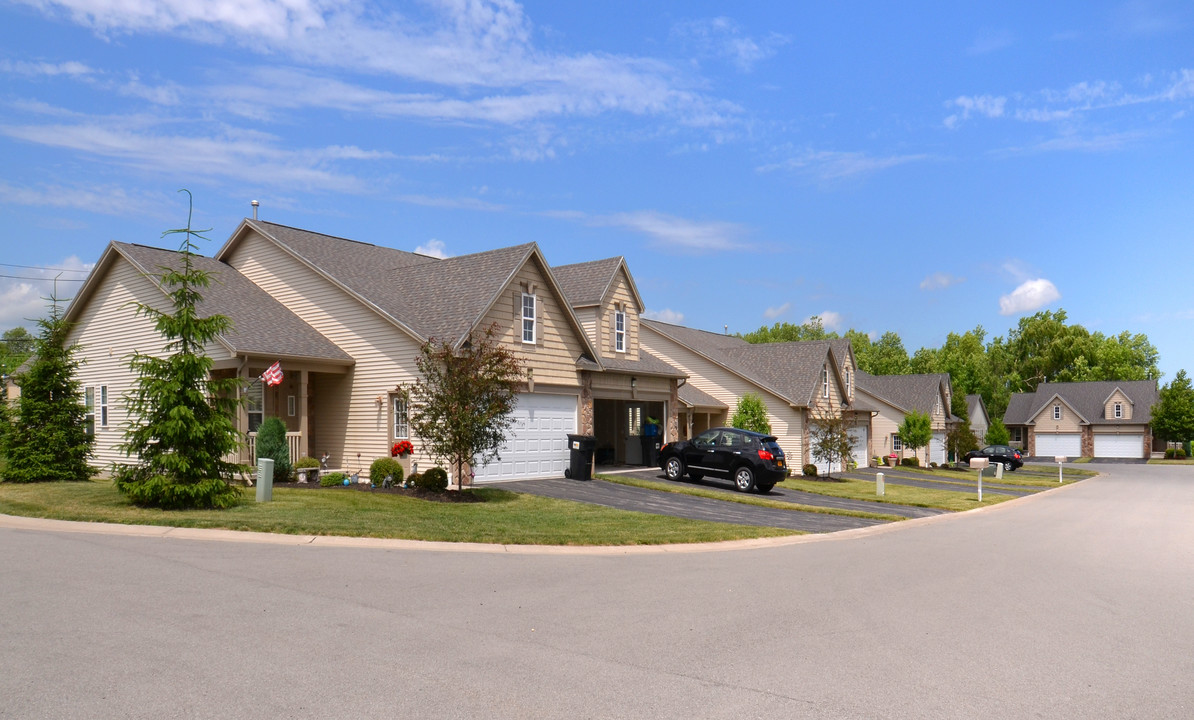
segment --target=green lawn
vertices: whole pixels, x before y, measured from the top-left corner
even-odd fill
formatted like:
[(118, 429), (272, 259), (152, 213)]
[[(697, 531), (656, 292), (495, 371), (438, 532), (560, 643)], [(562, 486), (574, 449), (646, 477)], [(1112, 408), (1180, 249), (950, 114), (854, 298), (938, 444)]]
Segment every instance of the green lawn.
[[(1013, 486), (1036, 487), (1045, 488), (1059, 486), (1056, 466), (1038, 471), (1037, 466), (1025, 466), (1014, 472), (1005, 472), (1002, 479), (996, 479), (992, 468), (984, 471), (984, 482), (997, 483)], [(945, 469), (900, 467), (891, 469), (891, 472), (903, 472), (920, 475), (930, 478), (970, 484), (977, 483), (977, 470), (960, 471)], [(1068, 484), (1097, 474), (1096, 472), (1066, 468), (1063, 475), (1064, 479), (1063, 484)]]
[(885, 495), (877, 498), (875, 481), (837, 478), (833, 481), (813, 480), (802, 477), (791, 477), (776, 486), (837, 497), (883, 502), (956, 511), (962, 511), (1000, 503), (1014, 498), (985, 491), (982, 504), (977, 501), (976, 488), (966, 489), (959, 487), (958, 491), (943, 489), (929, 489), (885, 483)]
[(1187, 458), (1183, 459), (1150, 459), (1147, 464), (1166, 465), (1194, 465), (1194, 458)]
[(858, 511), (799, 504), (769, 499), (765, 496), (742, 493), (729, 493), (692, 485), (640, 479), (635, 477), (607, 475), (598, 475), (599, 478), (613, 483), (673, 493), (682, 494), (719, 500), (792, 511), (792, 510), (893, 521), (903, 521), (905, 517), (883, 513)]
[(333, 535), (479, 543), (565, 545), (637, 545), (720, 541), (801, 534), (790, 530), (699, 521), (632, 512), (493, 489), (471, 489), (487, 501), (478, 503), (441, 503), (392, 494), (362, 492), (351, 489), (275, 489), (273, 503), (254, 503), (254, 489), (245, 489), (245, 503), (228, 510), (165, 511), (133, 507), (116, 491), (110, 480), (83, 483), (0, 484), (0, 513), (32, 517), (131, 524), (224, 529), (292, 534)]

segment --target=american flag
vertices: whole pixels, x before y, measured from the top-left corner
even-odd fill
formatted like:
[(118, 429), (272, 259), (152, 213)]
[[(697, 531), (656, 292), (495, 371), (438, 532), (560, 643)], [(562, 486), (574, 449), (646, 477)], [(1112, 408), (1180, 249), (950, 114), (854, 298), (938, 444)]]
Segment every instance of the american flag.
[(267, 386), (273, 386), (281, 384), (283, 380), (283, 373), (280, 365), (280, 361), (276, 361), (262, 374), (261, 378)]

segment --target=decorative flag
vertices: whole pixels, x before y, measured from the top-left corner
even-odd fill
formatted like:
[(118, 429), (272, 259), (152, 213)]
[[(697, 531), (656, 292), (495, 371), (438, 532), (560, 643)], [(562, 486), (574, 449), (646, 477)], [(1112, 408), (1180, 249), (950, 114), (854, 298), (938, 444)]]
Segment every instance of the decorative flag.
[(267, 386), (273, 386), (281, 384), (283, 380), (283, 373), (280, 365), (280, 361), (276, 361), (262, 374), (261, 378)]

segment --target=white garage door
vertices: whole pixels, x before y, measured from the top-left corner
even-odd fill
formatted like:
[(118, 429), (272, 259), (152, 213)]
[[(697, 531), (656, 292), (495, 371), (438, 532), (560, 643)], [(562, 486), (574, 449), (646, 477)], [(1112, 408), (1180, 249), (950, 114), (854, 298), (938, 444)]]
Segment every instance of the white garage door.
[(946, 455), (946, 433), (934, 433), (931, 437), (927, 462), (935, 462), (939, 464), (946, 464), (947, 460)]
[(1101, 458), (1139, 458), (1143, 457), (1144, 440), (1142, 434), (1126, 435), (1106, 435), (1094, 434), (1094, 456)]
[(566, 435), (577, 433), (577, 396), (523, 393), (519, 395), (509, 439), (500, 450), (500, 458), (494, 460), (484, 467), (474, 469), (474, 483), (507, 480), (552, 477), (564, 477), (564, 471), (570, 462)]
[(1071, 434), (1037, 434), (1035, 441), (1035, 456), (1050, 458), (1054, 456), (1061, 455), (1072, 458), (1081, 456), (1081, 434), (1073, 433)]
[(852, 446), (852, 457), (858, 467), (863, 468), (869, 466), (868, 449), (868, 429), (864, 426), (848, 428), (848, 434), (850, 435)]

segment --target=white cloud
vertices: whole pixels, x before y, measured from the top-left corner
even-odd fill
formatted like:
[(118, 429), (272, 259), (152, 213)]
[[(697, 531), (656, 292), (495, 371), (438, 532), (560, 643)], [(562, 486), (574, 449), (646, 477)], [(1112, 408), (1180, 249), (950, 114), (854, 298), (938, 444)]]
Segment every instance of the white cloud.
[(791, 302), (786, 302), (779, 306), (766, 308), (763, 314), (767, 319), (774, 319), (787, 313), (791, 308)]
[(694, 48), (702, 55), (725, 58), (743, 72), (750, 71), (756, 63), (774, 55), (778, 48), (791, 41), (787, 36), (772, 32), (761, 38), (753, 38), (745, 34), (740, 26), (731, 19), (723, 16), (717, 18), (694, 20), (679, 23), (673, 27), (672, 34)]
[(1000, 117), (1004, 114), (1007, 98), (1002, 96), (982, 95), (978, 96), (960, 96), (945, 103), (946, 107), (958, 107), (961, 112), (948, 116), (944, 121), (945, 126), (950, 129), (956, 128), (960, 122), (969, 118), (972, 114), (993, 118)]
[(28, 76), (44, 76), (48, 77), (61, 76), (85, 76), (95, 72), (92, 68), (82, 63), (74, 61), (55, 63), (0, 60), (0, 73)]
[(1025, 281), (1009, 294), (1000, 297), (1000, 314), (1004, 316), (1034, 311), (1061, 298), (1060, 293), (1052, 282), (1043, 278)]
[(684, 314), (666, 308), (658, 311), (652, 310), (644, 311), (643, 316), (645, 318), (671, 324), (678, 324), (684, 321)]
[(911, 162), (920, 161), (929, 158), (925, 154), (885, 156), (871, 156), (860, 152), (808, 151), (783, 161), (758, 167), (757, 171), (766, 172), (778, 170), (790, 170), (806, 172), (824, 181), (840, 180), (854, 176), (873, 173)]
[[(837, 331), (842, 329), (844, 321), (844, 317), (838, 312), (826, 310), (815, 316), (820, 318), (823, 328), (827, 330)], [(806, 323), (810, 322), (814, 316), (810, 316), (803, 321)]]
[(638, 211), (598, 216), (587, 216), (587, 222), (593, 225), (622, 227), (645, 235), (664, 245), (695, 250), (718, 251), (746, 248), (743, 238), (746, 234), (746, 228), (739, 224), (720, 221), (695, 221), (654, 211)]
[(920, 289), (925, 290), (934, 290), (943, 289), (959, 283), (964, 282), (964, 278), (958, 277), (948, 273), (940, 272), (935, 272), (924, 279), (920, 284)]
[(93, 263), (84, 263), (76, 256), (71, 256), (45, 270), (29, 268), (3, 268), (3, 274), (21, 276), (21, 278), (0, 278), (0, 328), (6, 329), (22, 325), (35, 335), (39, 331), (33, 325), (36, 319), (47, 316), (48, 300), (55, 291), (54, 277), (59, 275), (57, 293), (64, 306), (80, 288), (87, 272), (93, 267)]
[(414, 252), (420, 254), (441, 259), (450, 257), (446, 252), (446, 246), (442, 241), (433, 238), (426, 243), (415, 248)]

